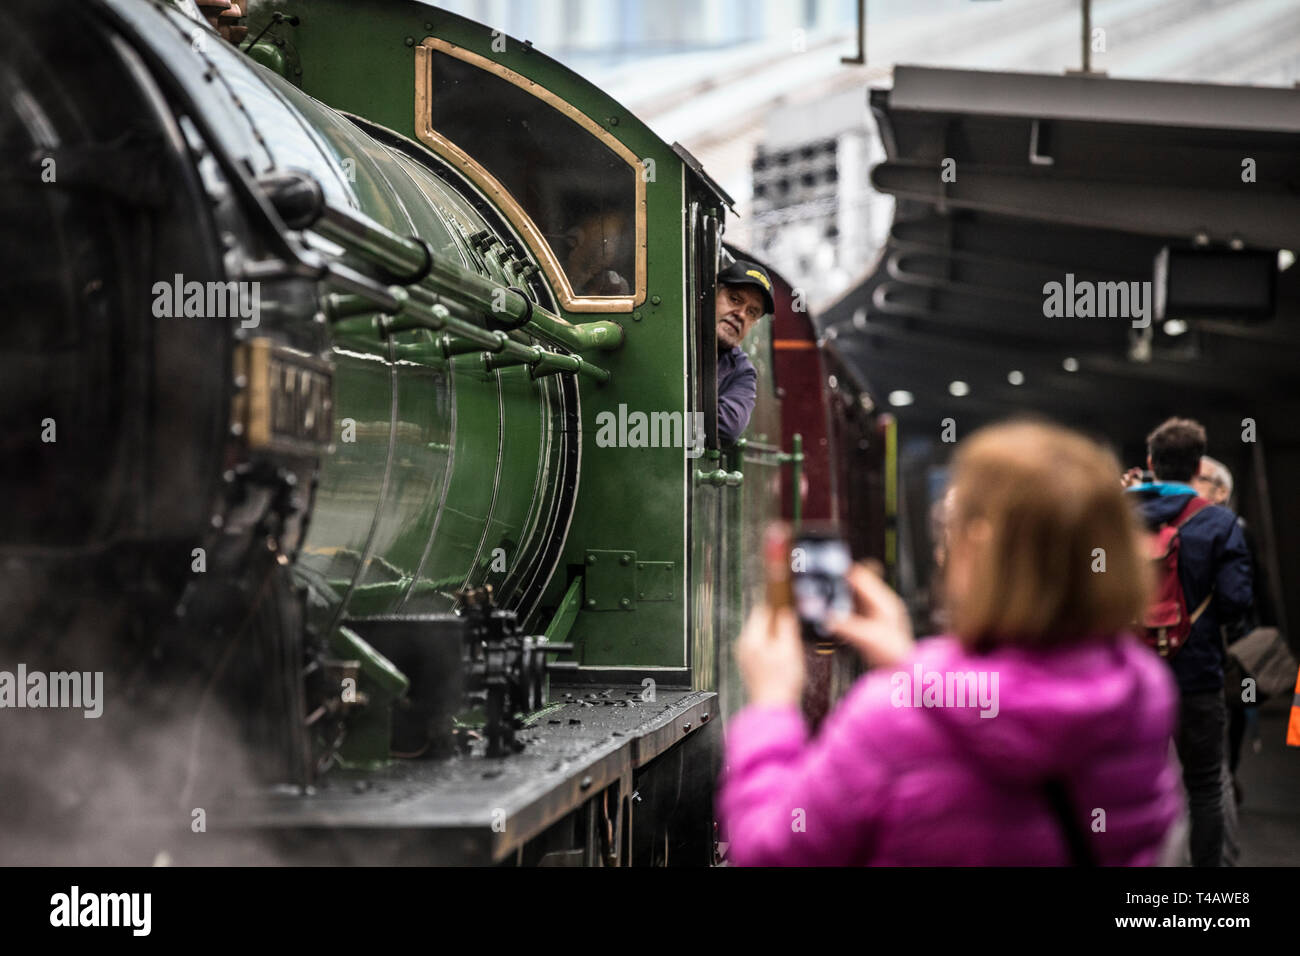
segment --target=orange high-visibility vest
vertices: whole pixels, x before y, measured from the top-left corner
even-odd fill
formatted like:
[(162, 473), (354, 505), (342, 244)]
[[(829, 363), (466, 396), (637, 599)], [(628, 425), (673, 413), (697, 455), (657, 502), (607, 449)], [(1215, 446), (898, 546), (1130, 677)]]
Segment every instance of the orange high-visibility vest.
[(1287, 737), (1287, 745), (1300, 747), (1300, 673), (1297, 677), (1296, 691), (1290, 713)]

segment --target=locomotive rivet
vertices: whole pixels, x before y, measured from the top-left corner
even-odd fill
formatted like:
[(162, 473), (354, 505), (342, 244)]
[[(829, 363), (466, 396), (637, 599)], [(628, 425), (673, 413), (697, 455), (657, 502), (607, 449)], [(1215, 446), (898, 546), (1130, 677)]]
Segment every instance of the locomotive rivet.
[(659, 295), (651, 295), (651, 301), (652, 305), (657, 305), (661, 304), (662, 300)]
[(610, 116), (607, 123), (611, 126), (615, 126), (619, 125), (619, 116)]
[(641, 312), (633, 312), (633, 320), (638, 322), (642, 320)]
[(580, 788), (584, 790), (590, 788), (593, 782), (592, 777), (586, 776), (581, 780), (580, 784)]
[(625, 554), (620, 557), (620, 563), (623, 567), (629, 565), (631, 560), (630, 555)]
[(589, 565), (594, 565), (597, 560), (597, 555), (589, 553), (586, 558), (586, 563)]
[(415, 42), (413, 37), (409, 36), (405, 38), (404, 42), (407, 47), (414, 47)]
[(426, 31), (433, 31), (433, 25), (431, 22), (427, 22), (423, 25)]
[(627, 598), (622, 598), (619, 603), (622, 608), (626, 609), (630, 607), (630, 600)]
[(593, 598), (589, 598), (586, 603), (587, 608), (595, 608), (597, 601)]
[(683, 732), (686, 733), (690, 731), (692, 724), (688, 722), (683, 725)]
[(639, 599), (643, 600), (647, 597), (646, 596), (645, 592), (640, 592), (639, 595)]

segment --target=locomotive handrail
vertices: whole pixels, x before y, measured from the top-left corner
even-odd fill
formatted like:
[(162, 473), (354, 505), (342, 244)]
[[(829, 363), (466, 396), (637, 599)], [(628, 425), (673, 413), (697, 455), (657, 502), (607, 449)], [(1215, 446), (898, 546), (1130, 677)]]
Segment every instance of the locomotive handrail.
[(698, 469), (695, 472), (695, 480), (697, 484), (710, 485), (716, 487), (738, 487), (742, 485), (744, 476), (740, 471), (728, 472), (722, 468), (706, 472)]

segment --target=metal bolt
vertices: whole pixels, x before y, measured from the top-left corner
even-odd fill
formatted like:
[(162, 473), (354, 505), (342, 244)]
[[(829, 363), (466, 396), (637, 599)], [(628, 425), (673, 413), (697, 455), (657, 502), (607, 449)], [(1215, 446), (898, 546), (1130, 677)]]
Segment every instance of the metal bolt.
[(622, 608), (626, 609), (630, 607), (630, 600), (627, 598), (621, 598), (619, 603)]
[(404, 42), (407, 47), (413, 47), (415, 43), (414, 37), (409, 36), (405, 38)]
[(609, 126), (619, 126), (619, 116), (611, 116), (608, 120)]
[(595, 608), (597, 603), (594, 598), (588, 598), (585, 605), (589, 608)]
[(623, 554), (620, 558), (620, 564), (623, 566), (627, 566), (630, 564), (631, 558), (629, 554)]
[(580, 783), (580, 788), (584, 790), (590, 788), (593, 782), (593, 778), (589, 776), (585, 776)]
[(651, 295), (651, 301), (652, 305), (657, 305), (661, 304), (662, 300), (659, 295)]
[(639, 599), (643, 600), (647, 597), (646, 596), (645, 592), (639, 592)]
[(641, 312), (633, 312), (633, 320), (638, 322), (642, 320)]
[(688, 722), (683, 725), (683, 732), (688, 733), (692, 727), (691, 723)]
[(597, 555), (589, 553), (586, 557), (586, 563), (589, 565), (594, 565), (597, 561)]

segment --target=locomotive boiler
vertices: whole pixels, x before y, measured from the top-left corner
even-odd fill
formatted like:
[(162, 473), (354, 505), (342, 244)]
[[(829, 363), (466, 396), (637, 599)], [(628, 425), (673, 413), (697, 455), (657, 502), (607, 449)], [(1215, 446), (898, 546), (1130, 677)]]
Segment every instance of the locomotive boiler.
[[(560, 863), (709, 863), (717, 852), (711, 800), (722, 720), (742, 703), (726, 647), (762, 589), (751, 542), (804, 462), (782, 425), (770, 326), (746, 343), (763, 385), (745, 441), (724, 449), (717, 436), (713, 296), (729, 199), (682, 147), (668, 145), (601, 91), (523, 42), (416, 0), (281, 0), (242, 7), (224, 0), (20, 0), (3, 38), (6, 87), (0, 108), (9, 165), (0, 199), (2, 277), (12, 306), (0, 355), (0, 398), (6, 413), (0, 552), (5, 657), (34, 670), (105, 673), (104, 716), (94, 723), (33, 711), (5, 724), (6, 776), (23, 797), (7, 814), (12, 859), (44, 859), (51, 830), (75, 835), (63, 858), (82, 859), (104, 825), (96, 793), (107, 764), (133, 824), (104, 860), (146, 862), (158, 851), (182, 860), (239, 859)], [(704, 425), (646, 442), (596, 440), (598, 421), (628, 411)], [(823, 440), (815, 453), (827, 477), (835, 448)]]

